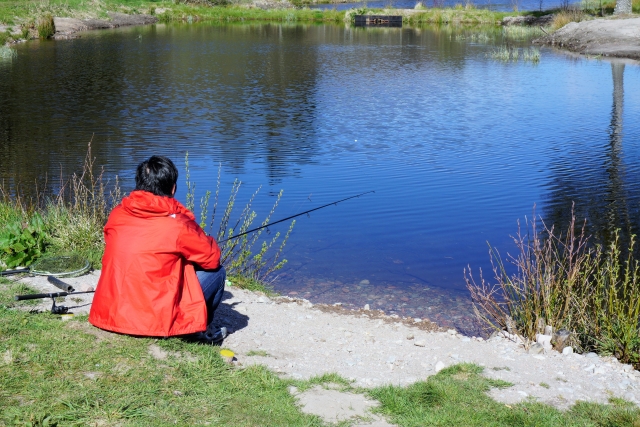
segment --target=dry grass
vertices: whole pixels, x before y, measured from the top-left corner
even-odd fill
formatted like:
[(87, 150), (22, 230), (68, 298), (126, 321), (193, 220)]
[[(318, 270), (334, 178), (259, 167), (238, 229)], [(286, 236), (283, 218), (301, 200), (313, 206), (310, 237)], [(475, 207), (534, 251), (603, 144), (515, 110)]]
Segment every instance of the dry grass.
[(589, 15), (588, 15), (579, 9), (570, 9), (566, 10), (562, 10), (555, 15), (553, 20), (551, 24), (551, 30), (555, 31), (559, 29), (572, 22), (580, 22), (584, 20), (590, 19)]
[(536, 335), (550, 325), (554, 331), (562, 329), (570, 331), (573, 343), (581, 350), (614, 355), (622, 361), (639, 365), (640, 335), (639, 327), (640, 309), (640, 265), (634, 257), (635, 236), (624, 249), (616, 232), (613, 243), (605, 247), (590, 244), (584, 227), (576, 227), (574, 216), (566, 231), (560, 232), (543, 224), (540, 231), (535, 215), (533, 221), (527, 223), (525, 232), (519, 229), (514, 239), (517, 249), (516, 255), (506, 257), (507, 261), (515, 267), (515, 273), (509, 274), (502, 257), (496, 248), (489, 247), (495, 283), (490, 285), (481, 275), (479, 283), (474, 280), (470, 269), (465, 269), (465, 277), (477, 316), (491, 329), (505, 330), (522, 337), (527, 344), (535, 341)]

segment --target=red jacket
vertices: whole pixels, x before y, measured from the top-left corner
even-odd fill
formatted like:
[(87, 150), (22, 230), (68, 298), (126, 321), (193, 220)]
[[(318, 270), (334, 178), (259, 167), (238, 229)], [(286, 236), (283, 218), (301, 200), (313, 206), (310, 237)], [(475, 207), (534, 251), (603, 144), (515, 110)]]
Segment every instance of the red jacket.
[(219, 268), (220, 250), (214, 239), (206, 235), (196, 222), (193, 214), (174, 198), (157, 196), (145, 191), (134, 191), (113, 210), (104, 229), (106, 247), (102, 263), (102, 273), (96, 289), (88, 322), (102, 329), (133, 335), (150, 336), (168, 336), (195, 333), (206, 329), (207, 312), (203, 294), (192, 263), (196, 264), (205, 269)]

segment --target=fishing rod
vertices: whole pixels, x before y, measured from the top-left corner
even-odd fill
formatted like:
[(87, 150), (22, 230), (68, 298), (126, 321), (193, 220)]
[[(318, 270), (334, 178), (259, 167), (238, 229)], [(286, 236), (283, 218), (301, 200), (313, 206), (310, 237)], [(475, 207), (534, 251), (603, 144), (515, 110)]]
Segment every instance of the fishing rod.
[(302, 212), (279, 220), (247, 231), (239, 234), (217, 242), (220, 243), (219, 244), (239, 237), (273, 225), (295, 218), (299, 216), (304, 215), (309, 213), (332, 205), (336, 205), (339, 203), (371, 193), (375, 193), (375, 190), (372, 190), (339, 200)]
[[(14, 297), (16, 301), (47, 298), (52, 298), (52, 303), (51, 314), (63, 314), (67, 313), (69, 309), (74, 307), (57, 306), (54, 298), (72, 295), (94, 293), (95, 290), (76, 292), (72, 286), (54, 277), (49, 276), (48, 281), (55, 286), (64, 291), (63, 292), (45, 293), (25, 295), (18, 295)], [(332, 205), (336, 205), (339, 203), (371, 193), (375, 193), (375, 190), (365, 192), (339, 200), (299, 213), (247, 231), (220, 241), (217, 243), (222, 243), (259, 230), (297, 217), (303, 215), (319, 210)], [(18, 270), (21, 272), (28, 272), (28, 269)]]

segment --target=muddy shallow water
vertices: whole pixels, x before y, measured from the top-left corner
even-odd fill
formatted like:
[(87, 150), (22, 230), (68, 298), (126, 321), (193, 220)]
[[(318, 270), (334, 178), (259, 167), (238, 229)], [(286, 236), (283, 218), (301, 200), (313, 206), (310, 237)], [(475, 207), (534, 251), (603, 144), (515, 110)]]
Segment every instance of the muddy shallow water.
[[(244, 182), (237, 205), (241, 206), (256, 188), (263, 186), (254, 204), (259, 219), (265, 216), (280, 189), (285, 193), (273, 219), (283, 217), (368, 190), (377, 192), (299, 218), (284, 253), (289, 262), (273, 284), (277, 291), (327, 303), (339, 302), (432, 319), (467, 331), (473, 322), (462, 271), (466, 267), (490, 273), (487, 241), (505, 255), (514, 249), (510, 236), (534, 211), (550, 224), (565, 227), (574, 202), (578, 218), (586, 218), (593, 237), (607, 242), (616, 227), (637, 233), (640, 216), (640, 114), (640, 66), (616, 65), (600, 60), (577, 59), (543, 47), (539, 64), (520, 58), (506, 62), (491, 59), (491, 52), (501, 47), (529, 48), (528, 42), (506, 37), (499, 28), (432, 27), (392, 29), (364, 29), (333, 25), (231, 25), (161, 25), (86, 33), (76, 40), (25, 43), (17, 47), (17, 58), (0, 63), (0, 178), (10, 190), (19, 184), (27, 191), (36, 180), (54, 192), (59, 186), (57, 176), (79, 170), (90, 139), (94, 155), (108, 177), (119, 176), (125, 191), (132, 189), (133, 170), (139, 161), (152, 154), (170, 155), (180, 167), (178, 198), (186, 200), (184, 154), (189, 151), (192, 181), (196, 182), (196, 201), (215, 185), (219, 164), (222, 168), (221, 204), (236, 178)], [(271, 236), (287, 230), (284, 225), (271, 228)]]

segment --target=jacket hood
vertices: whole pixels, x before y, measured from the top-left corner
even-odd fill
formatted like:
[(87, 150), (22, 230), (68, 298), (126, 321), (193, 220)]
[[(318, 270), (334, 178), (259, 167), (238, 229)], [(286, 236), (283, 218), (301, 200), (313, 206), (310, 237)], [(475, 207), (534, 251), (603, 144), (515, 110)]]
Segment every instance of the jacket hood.
[(181, 214), (186, 215), (190, 220), (195, 220), (194, 214), (178, 201), (170, 197), (158, 196), (146, 191), (136, 190), (122, 200), (122, 206), (128, 213), (136, 217), (146, 218), (157, 217), (163, 217), (175, 214)]

